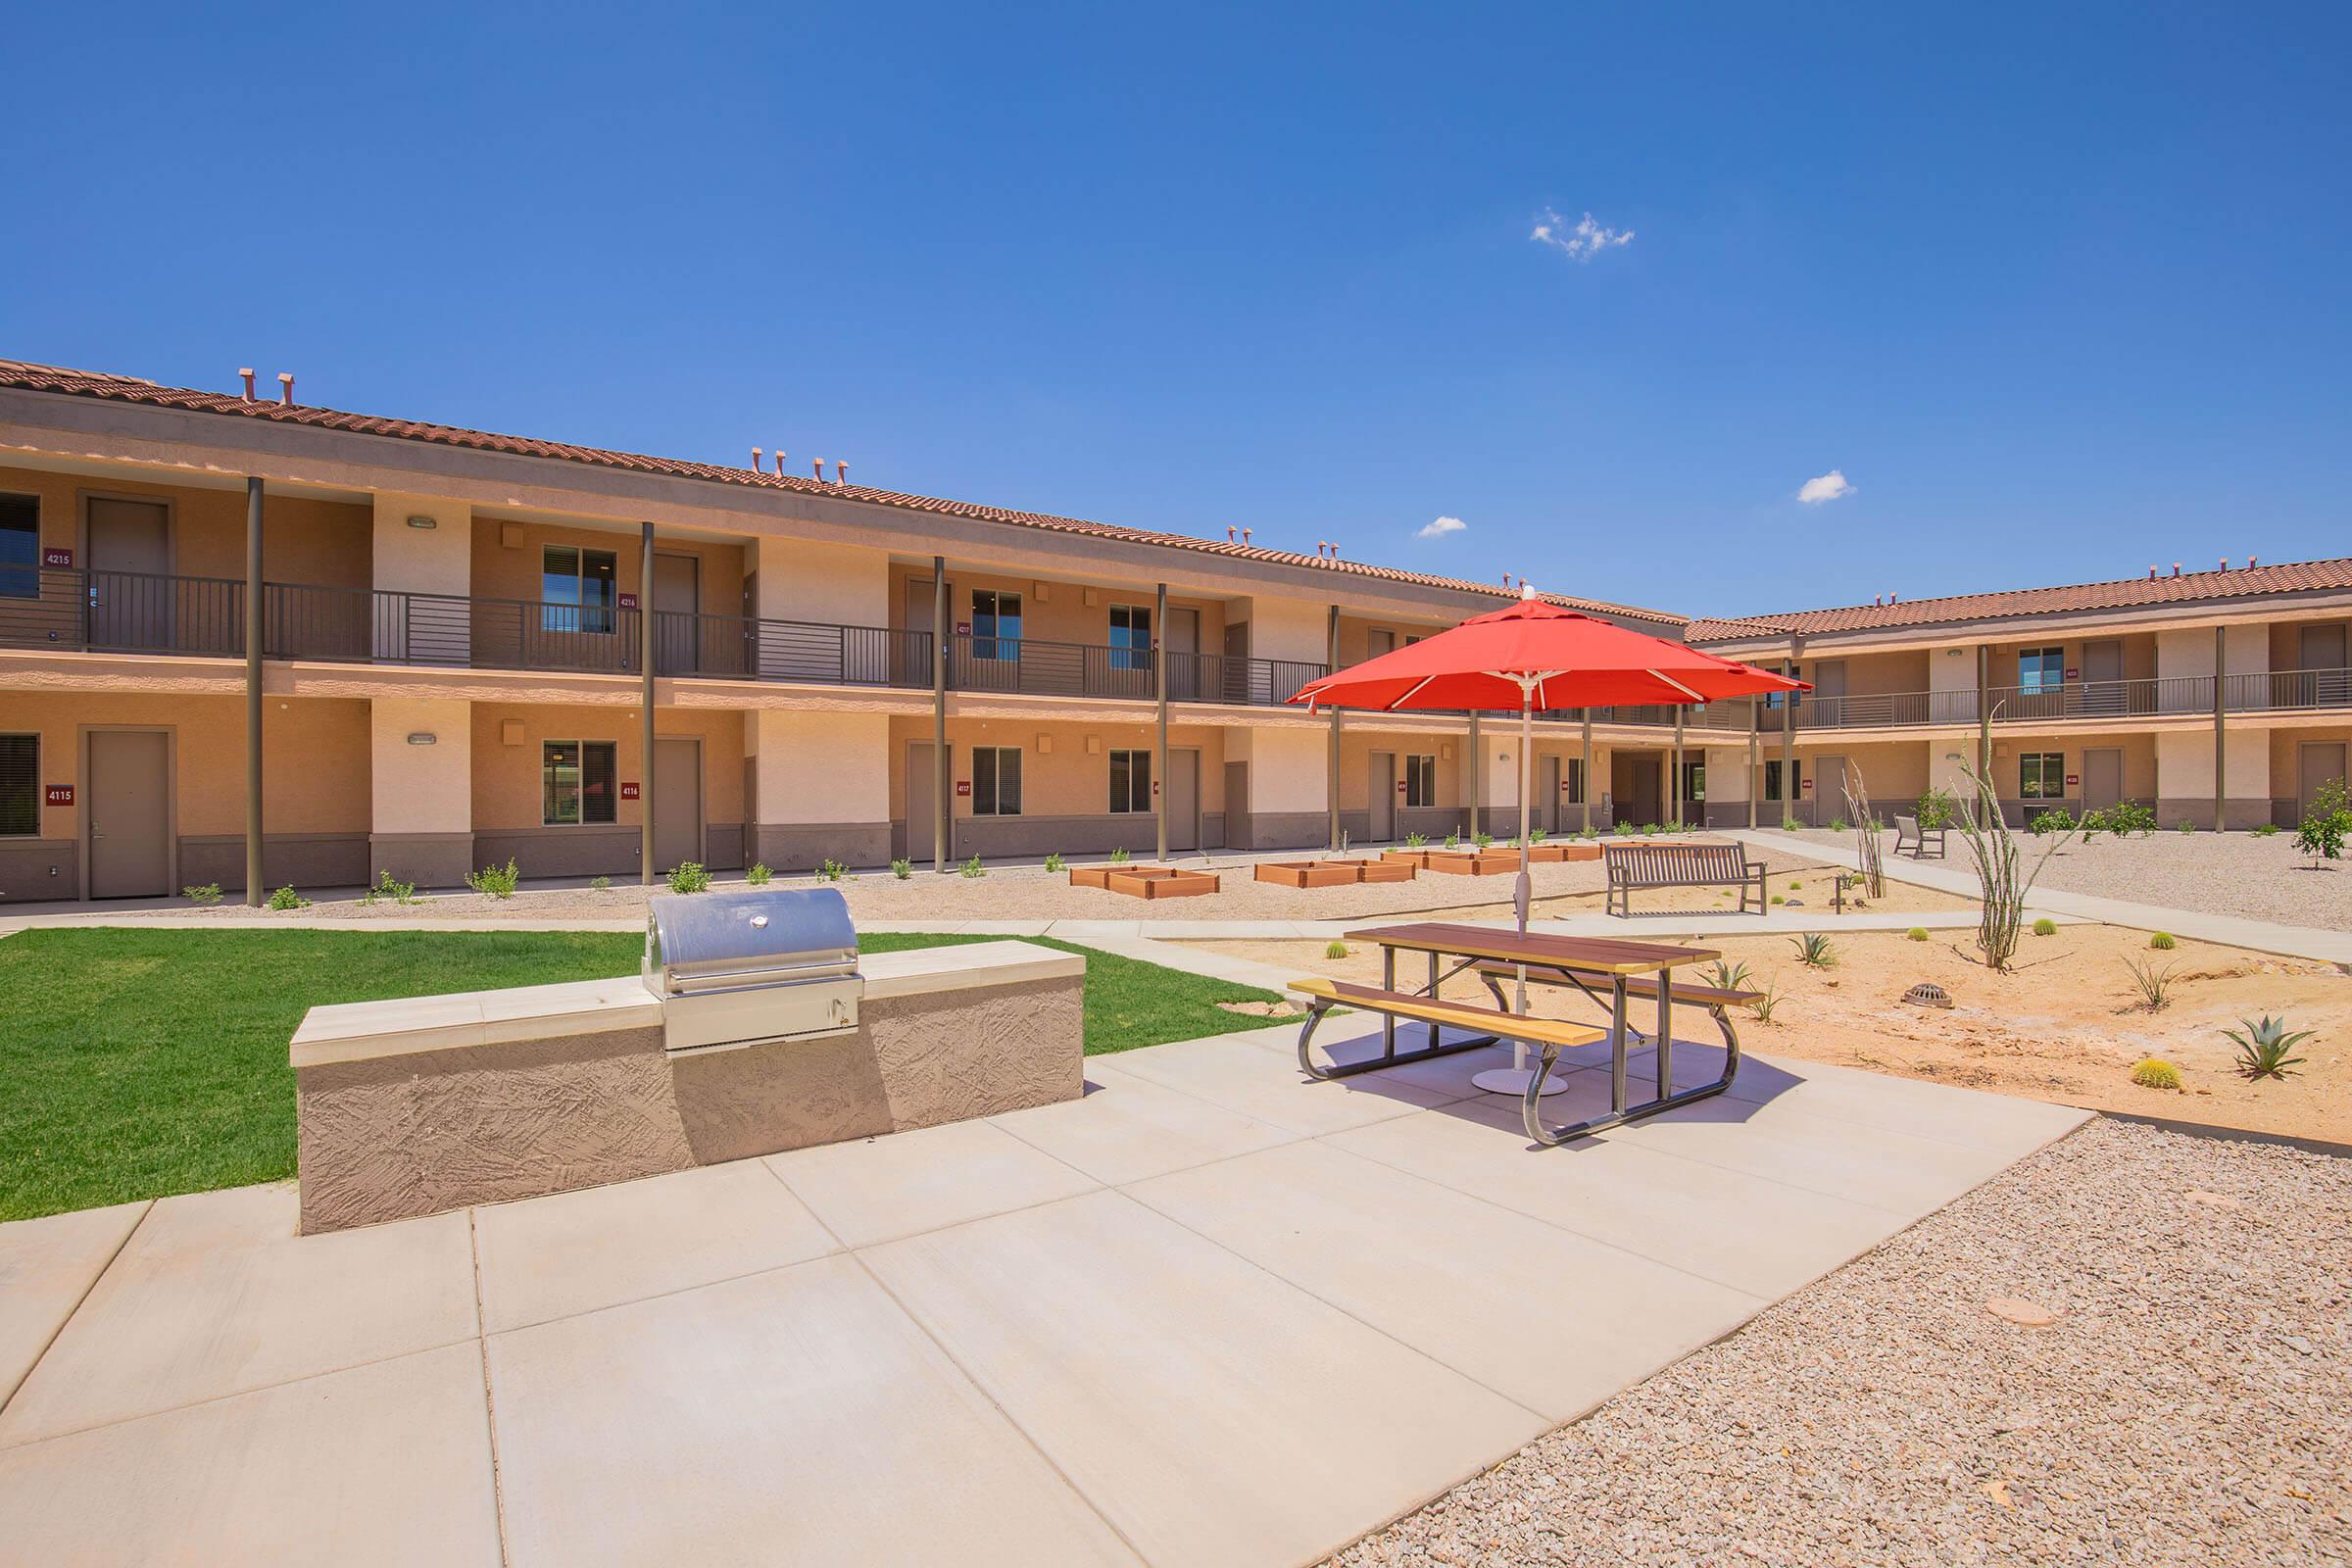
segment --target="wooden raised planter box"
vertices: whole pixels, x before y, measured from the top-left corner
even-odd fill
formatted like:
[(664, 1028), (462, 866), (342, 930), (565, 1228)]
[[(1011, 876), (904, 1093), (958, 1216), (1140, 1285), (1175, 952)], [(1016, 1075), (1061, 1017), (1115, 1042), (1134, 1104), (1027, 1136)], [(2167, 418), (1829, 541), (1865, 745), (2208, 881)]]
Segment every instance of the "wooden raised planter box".
[(1111, 867), (1104, 885), (1106, 891), (1149, 899), (1157, 899), (1214, 894), (1220, 890), (1220, 878), (1217, 874), (1178, 870), (1167, 867)]
[(1490, 850), (1483, 852), (1429, 852), (1426, 858), (1426, 870), (1445, 874), (1487, 875), (1519, 870), (1521, 858), (1516, 850)]
[(1173, 874), (1174, 867), (1145, 864), (1106, 863), (1096, 865), (1070, 868), (1067, 873), (1070, 886), (1108, 890), (1108, 877), (1117, 874)]
[(1534, 863), (1585, 861), (1597, 860), (1602, 857), (1602, 847), (1598, 841), (1562, 841), (1536, 844), (1529, 849), (1530, 859)]
[(1258, 862), (1253, 875), (1256, 881), (1301, 889), (1368, 883), (1396, 883), (1413, 880), (1418, 871), (1418, 856), (1411, 858), (1347, 859), (1284, 862)]
[(1259, 862), (1254, 869), (1254, 880), (1296, 889), (1306, 889), (1356, 884), (1360, 879), (1357, 862), (1338, 860), (1331, 861)]
[(1381, 852), (1381, 861), (1391, 864), (1406, 864), (1418, 870), (1426, 867), (1428, 851), (1420, 849), (1389, 849)]

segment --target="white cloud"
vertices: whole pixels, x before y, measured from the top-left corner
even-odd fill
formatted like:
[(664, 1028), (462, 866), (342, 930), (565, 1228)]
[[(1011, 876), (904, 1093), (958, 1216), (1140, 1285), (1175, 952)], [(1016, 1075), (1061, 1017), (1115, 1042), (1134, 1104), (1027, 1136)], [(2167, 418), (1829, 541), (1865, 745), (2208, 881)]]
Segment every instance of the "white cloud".
[(1440, 515), (1417, 531), (1416, 537), (1424, 539), (1438, 538), (1462, 531), (1466, 528), (1467, 524), (1457, 517), (1446, 515)]
[(1588, 211), (1574, 225), (1568, 225), (1556, 211), (1546, 207), (1542, 220), (1533, 228), (1530, 239), (1554, 249), (1574, 260), (1586, 263), (1602, 250), (1627, 246), (1636, 237), (1633, 230), (1614, 230), (1598, 223)]
[(1853, 493), (1854, 488), (1839, 469), (1834, 468), (1827, 473), (1808, 479), (1801, 487), (1795, 498), (1806, 505), (1817, 505), (1842, 498)]

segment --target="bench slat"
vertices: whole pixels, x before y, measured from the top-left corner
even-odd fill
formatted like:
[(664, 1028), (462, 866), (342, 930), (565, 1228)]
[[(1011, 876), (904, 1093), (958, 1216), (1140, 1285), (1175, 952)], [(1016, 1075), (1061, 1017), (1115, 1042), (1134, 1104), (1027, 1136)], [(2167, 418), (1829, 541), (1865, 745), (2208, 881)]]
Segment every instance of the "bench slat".
[(1595, 1043), (1607, 1039), (1606, 1031), (1562, 1020), (1535, 1018), (1473, 1005), (1383, 990), (1375, 987), (1313, 977), (1292, 981), (1290, 991), (1401, 1017), (1567, 1048)]
[[(1676, 1002), (1718, 1003), (1728, 1005), (1743, 1005), (1759, 999), (1762, 994), (1756, 991), (1720, 988), (1678, 980), (1674, 982), (1673, 997)], [(1587, 981), (1606, 985), (1612, 977), (1603, 972), (1567, 965), (1553, 965), (1548, 967), (1531, 966), (1527, 978), (1531, 984), (1565, 985), (1570, 983), (1556, 972), (1567, 968)], [(1630, 977), (1627, 982), (1628, 995), (1653, 998), (1657, 995), (1658, 983), (1654, 977)], [(1516, 968), (1511, 964), (1492, 963), (1477, 966), (1477, 974), (1508, 980), (1516, 979)]]

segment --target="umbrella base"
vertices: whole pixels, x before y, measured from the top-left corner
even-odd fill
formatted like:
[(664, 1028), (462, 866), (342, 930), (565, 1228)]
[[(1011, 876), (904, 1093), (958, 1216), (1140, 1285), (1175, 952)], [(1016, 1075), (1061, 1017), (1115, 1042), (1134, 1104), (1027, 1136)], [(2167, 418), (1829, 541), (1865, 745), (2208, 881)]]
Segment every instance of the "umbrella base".
[[(1494, 1068), (1477, 1073), (1471, 1080), (1475, 1087), (1489, 1093), (1523, 1098), (1535, 1074), (1532, 1068)], [(1544, 1097), (1563, 1092), (1567, 1089), (1567, 1074), (1555, 1074), (1545, 1084), (1542, 1092)]]

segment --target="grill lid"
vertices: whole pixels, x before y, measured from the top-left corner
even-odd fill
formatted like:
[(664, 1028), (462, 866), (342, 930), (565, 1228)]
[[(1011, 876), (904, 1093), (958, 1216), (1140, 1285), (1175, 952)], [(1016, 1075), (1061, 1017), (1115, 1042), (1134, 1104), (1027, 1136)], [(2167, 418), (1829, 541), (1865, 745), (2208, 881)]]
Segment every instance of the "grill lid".
[(651, 897), (645, 967), (649, 978), (660, 976), (665, 982), (722, 974), (749, 981), (764, 974), (780, 979), (819, 972), (853, 971), (858, 952), (856, 931), (842, 894), (836, 888), (747, 890), (739, 893)]

